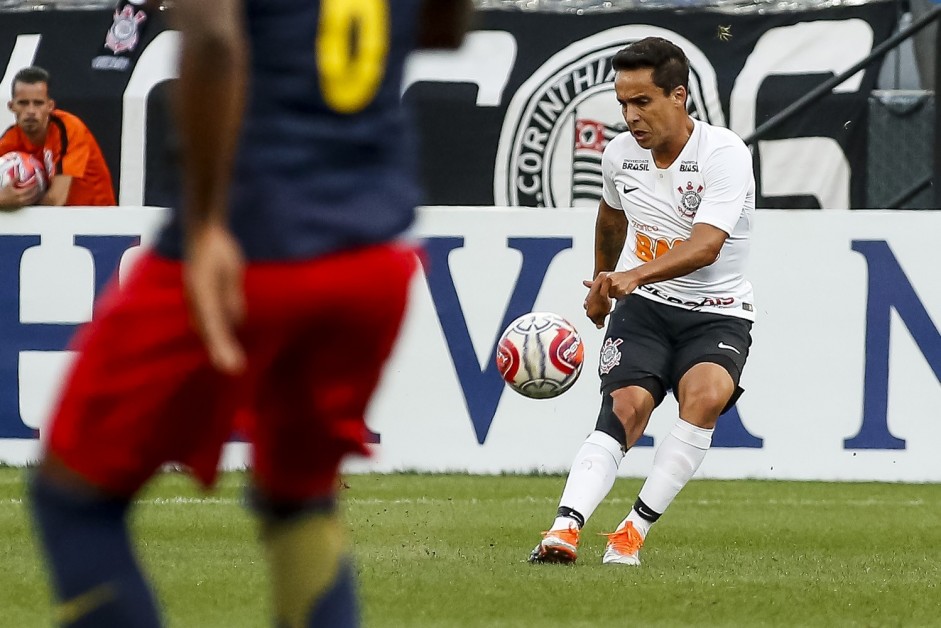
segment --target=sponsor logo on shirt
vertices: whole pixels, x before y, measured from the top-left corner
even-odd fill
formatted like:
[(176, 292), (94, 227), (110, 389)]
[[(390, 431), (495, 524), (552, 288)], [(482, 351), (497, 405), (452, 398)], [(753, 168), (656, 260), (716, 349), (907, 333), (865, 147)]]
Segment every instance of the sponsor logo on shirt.
[(679, 168), (679, 172), (699, 172), (699, 166), (697, 161), (682, 161)]
[(650, 171), (650, 166), (649, 161), (645, 160), (624, 160), (622, 164), (622, 170), (639, 171)]
[(659, 226), (655, 225), (649, 225), (638, 221), (634, 221), (634, 227), (636, 231), (645, 232), (659, 232)]
[(736, 305), (736, 298), (728, 296), (715, 296), (705, 297), (698, 300), (682, 299), (664, 292), (652, 284), (648, 284), (640, 287), (640, 289), (658, 298), (673, 304), (683, 306), (689, 309), (696, 309), (704, 307), (732, 307)]

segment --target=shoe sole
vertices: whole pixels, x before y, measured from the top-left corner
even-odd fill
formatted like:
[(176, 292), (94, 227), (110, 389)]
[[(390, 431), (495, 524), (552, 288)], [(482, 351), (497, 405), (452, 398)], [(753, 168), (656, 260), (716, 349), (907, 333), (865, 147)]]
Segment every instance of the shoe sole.
[(540, 546), (538, 554), (534, 553), (530, 558), (528, 562), (540, 564), (574, 564), (577, 559), (577, 555), (573, 554), (570, 550), (557, 546)]
[(622, 560), (611, 559), (609, 560), (602, 560), (603, 564), (610, 565), (640, 566), (640, 561), (634, 562)]
[(639, 557), (630, 557), (618, 555), (614, 556), (605, 555), (602, 560), (603, 564), (615, 565), (638, 566), (641, 564)]

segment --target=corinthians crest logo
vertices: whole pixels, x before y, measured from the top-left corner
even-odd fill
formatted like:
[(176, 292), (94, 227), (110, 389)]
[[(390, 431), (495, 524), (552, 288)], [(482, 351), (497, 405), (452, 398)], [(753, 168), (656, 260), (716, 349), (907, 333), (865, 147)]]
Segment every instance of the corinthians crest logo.
[(130, 5), (125, 5), (121, 11), (115, 10), (113, 19), (113, 23), (106, 36), (105, 47), (117, 54), (133, 50), (139, 41), (139, 25), (147, 19), (147, 14), (142, 10), (136, 10)]
[(690, 61), (689, 109), (692, 116), (725, 127), (714, 69), (703, 53), (692, 43), (673, 31), (649, 25), (630, 25), (613, 28), (574, 43), (551, 57), (518, 90), (509, 105), (501, 134), (495, 167), (494, 190), (495, 203), (499, 205), (531, 207), (561, 207), (584, 206), (596, 207), (601, 196), (601, 157), (607, 142), (626, 128), (614, 92), (611, 61), (617, 52), (631, 42), (650, 36), (664, 37), (682, 48)]
[(680, 205), (678, 209), (683, 216), (692, 218), (696, 213), (701, 202), (704, 186), (698, 184), (694, 189), (693, 182), (687, 182), (685, 189), (681, 186), (676, 189), (681, 193), (680, 201)]
[(620, 364), (621, 356), (621, 351), (620, 346), (623, 342), (623, 339), (617, 339), (607, 338), (603, 346), (600, 354), (599, 371), (601, 375), (609, 374), (612, 369)]

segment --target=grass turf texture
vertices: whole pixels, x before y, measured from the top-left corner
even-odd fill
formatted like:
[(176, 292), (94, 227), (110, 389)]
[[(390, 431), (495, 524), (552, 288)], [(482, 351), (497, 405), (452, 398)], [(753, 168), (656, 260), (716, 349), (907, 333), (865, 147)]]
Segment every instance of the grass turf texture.
[[(604, 537), (597, 534), (616, 525), (632, 503), (640, 481), (621, 479), (585, 529), (578, 566), (531, 566), (524, 561), (554, 513), (563, 477), (390, 475), (350, 476), (343, 499), (356, 550), (366, 626), (599, 626), (603, 625), (824, 626), (941, 626), (941, 485), (791, 483), (750, 481), (693, 481), (651, 533), (640, 568), (601, 566)], [(242, 474), (225, 474), (217, 492), (203, 496), (186, 477), (168, 473), (143, 493), (133, 521), (144, 563), (154, 579), (170, 626), (269, 626), (265, 569), (251, 518), (240, 508)], [(24, 503), (24, 471), (0, 468), (0, 626), (49, 626), (49, 597)]]

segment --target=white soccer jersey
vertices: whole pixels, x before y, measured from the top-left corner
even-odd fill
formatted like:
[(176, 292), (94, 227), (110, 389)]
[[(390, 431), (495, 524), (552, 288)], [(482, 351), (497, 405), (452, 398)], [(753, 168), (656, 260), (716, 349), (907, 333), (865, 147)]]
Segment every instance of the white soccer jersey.
[(750, 320), (755, 320), (752, 286), (744, 277), (744, 269), (749, 250), (749, 240), (755, 207), (755, 188), (751, 154), (741, 139), (730, 130), (696, 120), (691, 137), (673, 164), (664, 169), (657, 167), (649, 150), (640, 147), (628, 131), (610, 140), (603, 154), (603, 200), (613, 208), (623, 210), (628, 218), (627, 236), (616, 270), (628, 270), (652, 259), (689, 239), (694, 223), (706, 223), (721, 229), (729, 235), (714, 263), (684, 276), (640, 287), (634, 293), (650, 299), (689, 309), (734, 316)]

